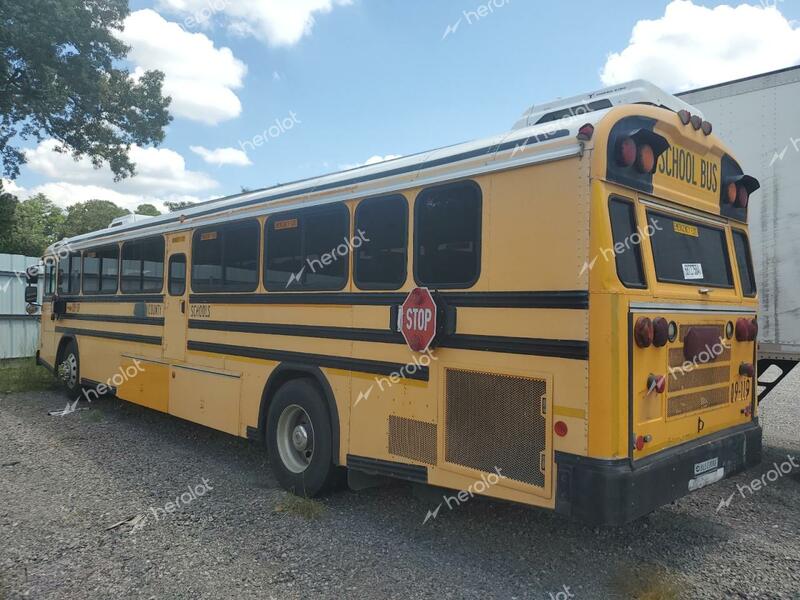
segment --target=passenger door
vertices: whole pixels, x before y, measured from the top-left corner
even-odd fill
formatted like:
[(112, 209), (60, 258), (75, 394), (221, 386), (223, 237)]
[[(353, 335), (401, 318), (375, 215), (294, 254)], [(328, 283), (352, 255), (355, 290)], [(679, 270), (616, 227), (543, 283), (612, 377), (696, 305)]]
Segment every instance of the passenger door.
[(164, 352), (164, 358), (174, 361), (181, 361), (185, 359), (187, 335), (188, 305), (188, 262), (190, 237), (187, 232), (167, 236), (167, 292), (165, 297)]

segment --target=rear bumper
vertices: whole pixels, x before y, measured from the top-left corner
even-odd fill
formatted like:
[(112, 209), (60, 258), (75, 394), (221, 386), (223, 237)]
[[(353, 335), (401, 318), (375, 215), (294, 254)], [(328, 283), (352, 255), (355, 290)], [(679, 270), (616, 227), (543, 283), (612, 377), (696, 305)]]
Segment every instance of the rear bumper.
[(688, 494), (690, 490), (690, 481), (696, 479), (695, 466), (716, 459), (718, 463), (715, 469), (724, 468), (724, 479), (756, 465), (761, 461), (762, 431), (756, 420), (748, 424), (675, 447), (631, 464), (629, 460), (600, 460), (556, 452), (557, 473), (556, 512), (596, 525), (622, 525), (645, 515), (662, 506)]

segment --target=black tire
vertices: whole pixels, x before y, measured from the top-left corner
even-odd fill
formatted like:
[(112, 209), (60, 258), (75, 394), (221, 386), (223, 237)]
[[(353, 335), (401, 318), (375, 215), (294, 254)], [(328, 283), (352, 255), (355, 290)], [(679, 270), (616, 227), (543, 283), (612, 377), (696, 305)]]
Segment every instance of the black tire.
[(59, 356), (56, 368), (56, 375), (60, 381), (65, 391), (70, 395), (79, 393), (81, 389), (80, 380), (80, 361), (77, 343), (75, 340), (70, 340), (64, 347)]
[[(281, 386), (270, 403), (267, 418), (266, 441), (271, 467), (280, 485), (288, 491), (302, 497), (314, 497), (330, 489), (339, 479), (339, 471), (333, 463), (333, 450), (331, 421), (326, 404), (316, 384), (308, 379), (296, 379), (288, 382)], [(305, 435), (305, 448), (302, 442)]]

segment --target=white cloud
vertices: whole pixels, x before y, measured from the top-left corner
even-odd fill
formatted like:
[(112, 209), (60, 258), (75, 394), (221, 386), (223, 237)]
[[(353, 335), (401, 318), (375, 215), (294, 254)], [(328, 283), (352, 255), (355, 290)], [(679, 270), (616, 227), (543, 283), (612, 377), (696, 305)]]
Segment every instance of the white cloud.
[(185, 24), (191, 19), (201, 24), (207, 23), (209, 19), (223, 19), (231, 33), (243, 36), (253, 36), (273, 46), (290, 46), (295, 44), (304, 36), (310, 34), (315, 23), (315, 14), (323, 14), (331, 12), (335, 6), (344, 6), (352, 4), (352, 0), (159, 0), (158, 6), (161, 9), (187, 16)]
[(190, 146), (190, 150), (201, 157), (207, 163), (219, 166), (225, 165), (246, 166), (252, 165), (252, 163), (247, 155), (244, 151), (230, 147), (213, 149), (208, 149), (202, 146)]
[(356, 168), (364, 166), (368, 166), (403, 157), (400, 155), (389, 154), (384, 156), (379, 155), (375, 155), (366, 160), (365, 162), (359, 163), (342, 165), (341, 168), (344, 170)]
[(56, 180), (35, 187), (25, 193), (29, 196), (40, 192), (46, 194), (59, 205), (66, 206), (89, 199), (105, 199), (113, 201), (126, 208), (132, 209), (144, 202), (159, 204), (164, 200), (179, 199), (208, 191), (218, 186), (217, 182), (205, 173), (187, 170), (184, 158), (178, 153), (170, 149), (131, 147), (130, 158), (135, 163), (137, 175), (114, 183), (114, 175), (106, 165), (96, 170), (86, 157), (75, 161), (69, 153), (59, 153), (54, 150), (59, 145), (55, 140), (49, 139), (42, 142), (35, 148), (26, 150), (27, 167), (38, 174)]
[(14, 181), (2, 178), (4, 179), (1, 179), (3, 192), (12, 194), (16, 196), (24, 196), (26, 189), (20, 186)]
[(744, 4), (734, 7), (723, 5), (711, 8), (696, 5), (690, 0), (674, 0), (667, 6), (664, 16), (655, 20), (641, 20), (634, 26), (628, 46), (620, 52), (610, 54), (601, 73), (601, 79), (606, 86), (643, 77), (671, 91), (680, 91), (722, 82), (797, 64), (800, 60), (800, 27), (785, 18), (775, 6), (765, 2), (756, 6)]
[(165, 73), (164, 93), (172, 97), (171, 111), (173, 115), (211, 124), (238, 117), (242, 109), (241, 103), (234, 91), (242, 86), (247, 70), (246, 65), (235, 57), (228, 47), (217, 48), (204, 33), (190, 33), (176, 23), (167, 21), (153, 10), (145, 9), (131, 13), (125, 21), (124, 31), (117, 33), (121, 40), (132, 47), (127, 57), (135, 66), (133, 77), (139, 76), (146, 70), (158, 69)]

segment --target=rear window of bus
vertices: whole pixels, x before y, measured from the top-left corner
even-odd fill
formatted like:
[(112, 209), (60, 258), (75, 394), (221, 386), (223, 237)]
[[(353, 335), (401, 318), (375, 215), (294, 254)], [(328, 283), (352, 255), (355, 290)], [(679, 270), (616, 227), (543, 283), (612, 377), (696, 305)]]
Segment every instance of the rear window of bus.
[(661, 282), (724, 288), (733, 288), (733, 281), (724, 228), (718, 228), (657, 212), (648, 211), (648, 221), (654, 224), (651, 239), (657, 279)]
[(755, 297), (757, 290), (753, 269), (750, 248), (747, 236), (741, 231), (733, 230), (733, 237), (737, 263), (741, 282), (743, 295), (747, 297)]

